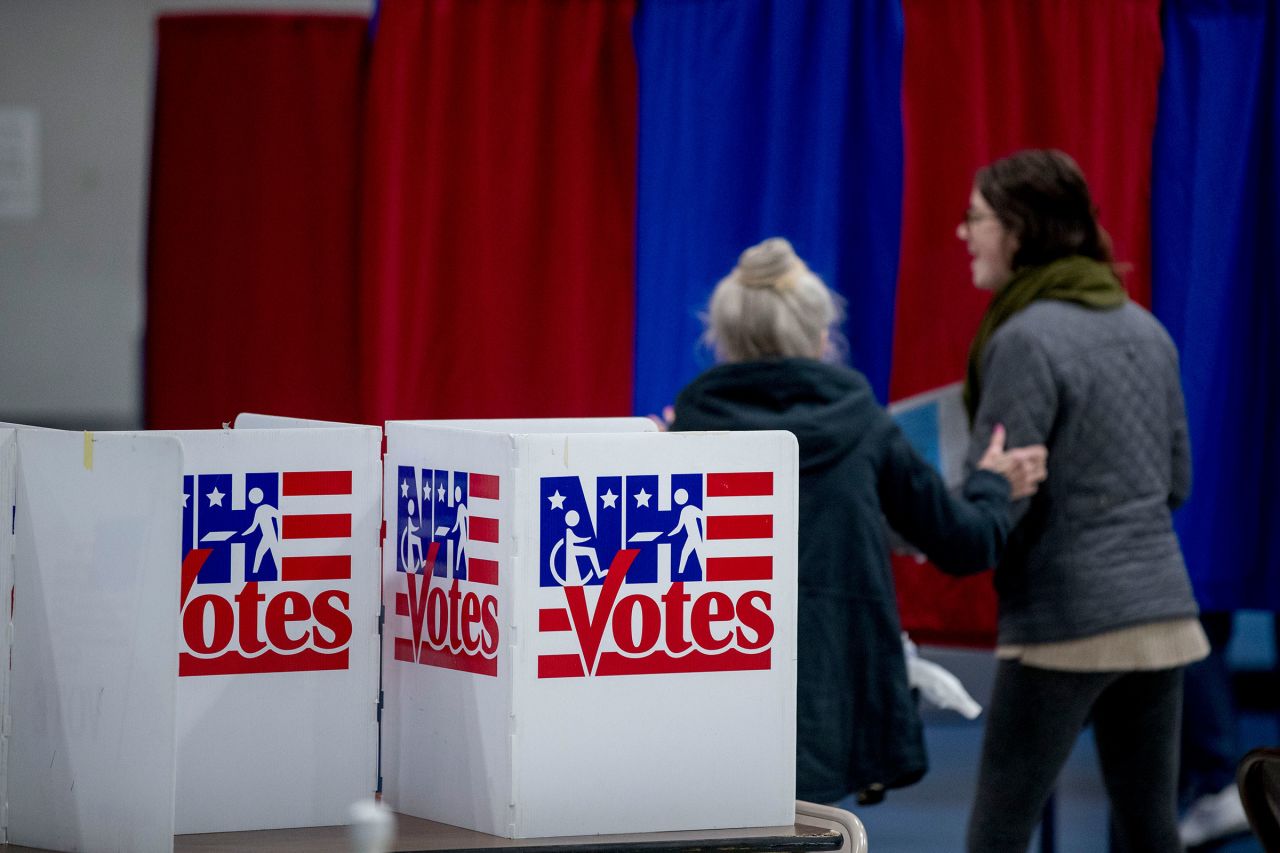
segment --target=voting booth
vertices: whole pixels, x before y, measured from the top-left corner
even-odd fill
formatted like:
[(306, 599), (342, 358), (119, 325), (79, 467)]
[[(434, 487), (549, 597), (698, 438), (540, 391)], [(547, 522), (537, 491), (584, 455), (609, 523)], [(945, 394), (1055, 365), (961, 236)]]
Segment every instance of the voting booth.
[(172, 848), (174, 829), (174, 780), (178, 574), (175, 570), (180, 545), (182, 453), (177, 439), (133, 434), (109, 435), (21, 429), (16, 432), (16, 475), (5, 511), (12, 530), (14, 584), (4, 592), (12, 601), (5, 826), (9, 842), (61, 850), (166, 850)]
[(5, 635), (11, 662), (1, 781), (7, 788), (9, 806), (3, 827), (11, 843), (62, 850), (172, 850), (174, 834), (345, 824), (352, 802), (368, 798), (376, 785), (381, 431), (373, 427), (300, 428), (252, 422), (243, 428), (163, 433), (85, 433), (35, 429), (0, 429), (0, 496), (11, 515), (9, 550), (0, 549), (0, 572), (12, 572), (12, 627)]
[[(16, 430), (0, 425), (0, 516), (8, 509), (8, 525), (0, 521), (0, 601), (13, 590), (14, 540), (16, 472)], [(9, 713), (10, 653), (12, 622), (12, 608), (6, 608), (0, 623), (0, 673), (0, 804), (7, 802), (6, 774), (11, 718)]]
[(512, 838), (790, 825), (794, 820), (796, 446), (789, 433), (663, 434), (644, 418), (389, 423), (384, 460), (380, 428), (242, 414), (234, 429), (96, 434), (0, 425), (0, 503), (10, 517), (0, 536), (0, 586), (12, 600), (3, 650), (12, 662), (1, 676), (0, 783), (8, 804), (0, 825), (10, 843), (60, 850), (172, 850), (175, 834), (336, 825), (378, 786), (379, 666), (383, 677), (381, 781), (388, 804), (406, 814)]
[(369, 797), (376, 787), (381, 431), (376, 427), (337, 426), (327, 429), (268, 425), (274, 422), (242, 415), (234, 429), (174, 432), (184, 449), (180, 616), (178, 641), (176, 830), (177, 834), (344, 824), (353, 801)]
[(647, 419), (397, 422), (387, 423), (383, 506), (384, 706), (382, 746), (384, 798), (395, 811), (511, 838), (786, 825), (794, 822), (797, 449), (790, 433), (658, 433)]
[(937, 469), (949, 487), (958, 488), (964, 480), (964, 464), (970, 438), (969, 422), (963, 399), (963, 384), (953, 383), (890, 403), (888, 411), (916, 451)]

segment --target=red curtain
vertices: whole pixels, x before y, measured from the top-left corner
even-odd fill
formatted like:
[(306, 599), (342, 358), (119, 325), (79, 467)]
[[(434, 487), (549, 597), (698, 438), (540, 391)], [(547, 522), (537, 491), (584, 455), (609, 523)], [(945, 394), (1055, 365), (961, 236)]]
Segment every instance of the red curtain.
[(631, 37), (634, 3), (626, 0), (508, 0), (501, 2), (383, 0), (372, 61), (366, 134), (361, 281), (362, 416), (369, 423), (390, 418), (601, 415), (629, 413), (633, 359), (636, 72)]
[[(954, 230), (964, 210), (976, 168), (1023, 147), (1056, 147), (1071, 153), (1087, 175), (1103, 224), (1113, 238), (1117, 259), (1133, 265), (1125, 284), (1138, 302), (1150, 304), (1149, 213), (1151, 155), (1162, 53), (1158, 0), (904, 0), (905, 30), (903, 94), (904, 148), (904, 208), (891, 392), (895, 400), (960, 380), (968, 346), (989, 297), (970, 285), (967, 255)], [(904, 626), (919, 638), (986, 645), (994, 639), (995, 606), (990, 574), (962, 581), (948, 579), (932, 568), (904, 560), (895, 566)]]
[(355, 323), (357, 172), (363, 58), (368, 21), (364, 17), (257, 15), (168, 15), (159, 19), (147, 280), (146, 421), (149, 428), (215, 427), (243, 410), (350, 421), (357, 415)]

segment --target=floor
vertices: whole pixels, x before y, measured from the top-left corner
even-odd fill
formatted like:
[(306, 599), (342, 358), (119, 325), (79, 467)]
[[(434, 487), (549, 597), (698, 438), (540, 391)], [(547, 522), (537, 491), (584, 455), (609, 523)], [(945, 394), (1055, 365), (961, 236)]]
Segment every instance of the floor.
[[(969, 723), (955, 713), (928, 711), (924, 718), (931, 768), (925, 779), (911, 788), (890, 792), (885, 801), (875, 806), (860, 806), (850, 800), (838, 805), (856, 813), (867, 829), (870, 850), (876, 853), (955, 853), (964, 849), (964, 834), (981, 744), (982, 718)], [(1035, 853), (1048, 848), (1058, 853), (1098, 853), (1106, 850), (1107, 807), (1091, 736), (1084, 732), (1062, 774), (1056, 796), (1056, 829), (1052, 847), (1042, 847), (1038, 834), (1029, 849)], [(921, 653), (955, 672), (979, 701), (989, 695), (990, 653), (960, 652), (926, 649)], [(1280, 707), (1273, 701), (1271, 707), (1242, 709), (1238, 734), (1241, 754), (1255, 746), (1280, 744)], [(1196, 853), (1262, 853), (1262, 847), (1249, 835), (1195, 848)], [(1235, 645), (1244, 646), (1228, 657), (1256, 667), (1260, 659), (1247, 626), (1242, 637), (1239, 620)], [(1269, 642), (1269, 635), (1259, 630), (1258, 643)]]

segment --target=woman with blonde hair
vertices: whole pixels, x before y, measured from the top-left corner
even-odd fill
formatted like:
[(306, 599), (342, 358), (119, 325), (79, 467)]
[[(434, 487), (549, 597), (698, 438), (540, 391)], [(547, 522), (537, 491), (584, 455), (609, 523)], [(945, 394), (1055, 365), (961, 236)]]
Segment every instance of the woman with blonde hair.
[(1044, 447), (1004, 451), (1003, 429), (996, 428), (978, 468), (965, 482), (962, 497), (951, 496), (938, 473), (915, 452), (857, 371), (826, 360), (841, 317), (840, 301), (796, 254), (787, 240), (774, 237), (744, 251), (733, 271), (716, 286), (709, 305), (706, 336), (720, 363), (690, 383), (676, 398), (672, 430), (789, 430), (797, 436), (800, 456), (798, 578), (797, 798), (830, 803), (856, 792), (863, 803), (876, 802), (886, 789), (913, 784), (927, 769), (917, 705), (909, 691), (884, 520), (945, 570), (961, 574), (983, 570), (996, 563), (1010, 527), (1009, 500), (1032, 494), (1045, 473)]

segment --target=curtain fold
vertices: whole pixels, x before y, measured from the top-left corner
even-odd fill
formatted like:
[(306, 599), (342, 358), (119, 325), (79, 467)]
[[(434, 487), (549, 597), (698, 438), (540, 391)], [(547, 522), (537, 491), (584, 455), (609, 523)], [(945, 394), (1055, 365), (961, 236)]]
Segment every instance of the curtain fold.
[[(1023, 0), (904, 0), (905, 42), (903, 70), (904, 190), (900, 272), (898, 279), (891, 396), (898, 400), (960, 380), (968, 347), (989, 296), (971, 287), (966, 250), (954, 234), (967, 204), (974, 171), (986, 162), (1024, 147), (1056, 147), (1071, 153), (1087, 175), (1103, 224), (1113, 238), (1117, 259), (1133, 265), (1125, 284), (1136, 301), (1150, 304), (1149, 206), (1151, 149), (1162, 55), (1158, 0), (1089, 0), (1028, 3)], [(895, 562), (903, 626), (922, 639), (980, 645), (994, 641), (995, 601), (989, 573), (957, 581), (905, 558)]]
[[(169, 15), (159, 18), (147, 276), (146, 421), (151, 428), (211, 427), (246, 409), (377, 424), (386, 418), (591, 415), (658, 412), (711, 358), (697, 346), (706, 297), (748, 244), (781, 233), (848, 302), (851, 362), (867, 374), (881, 399), (901, 399), (957, 381), (987, 296), (971, 289), (964, 248), (954, 235), (976, 167), (1022, 146), (1060, 146), (1084, 167), (1135, 299), (1153, 306), (1180, 346), (1196, 468), (1191, 503), (1176, 516), (1196, 591), (1206, 608), (1280, 607), (1280, 498), (1262, 485), (1279, 478), (1280, 256), (1278, 8), (1268, 0), (1165, 0), (1117, 0), (807, 0), (509, 0), (501, 2), (382, 0), (370, 63), (364, 17), (266, 14)], [(905, 560), (896, 564), (904, 624), (922, 639), (983, 645), (994, 637), (994, 601), (988, 575), (959, 582)]]
[(1280, 503), (1273, 485), (1280, 477), (1280, 399), (1280, 127), (1280, 10), (1269, 0), (1166, 0), (1163, 21), (1166, 56), (1154, 153), (1153, 231), (1156, 242), (1154, 308), (1179, 346), (1191, 437), (1194, 471), (1191, 497), (1175, 518), (1197, 597), (1203, 609), (1280, 608)]
[(374, 424), (392, 418), (622, 415), (630, 410), (633, 348), (636, 112), (636, 71), (630, 32), (635, 4), (627, 0), (511, 0), (501, 3), (386, 0), (381, 3), (369, 84), (361, 228), (361, 407), (363, 419)]
[(699, 316), (716, 282), (731, 270), (743, 248), (768, 236), (786, 236), (827, 284), (850, 300), (848, 334), (852, 364), (866, 373), (883, 401), (887, 387), (901, 199), (900, 86), (902, 22), (897, 0), (795, 2), (791, 0), (645, 0), (636, 22), (636, 49), (640, 72), (639, 170), (635, 412), (657, 412), (713, 358), (697, 345), (702, 329)]
[(238, 14), (161, 16), (158, 25), (146, 295), (145, 415), (148, 428), (213, 428), (244, 410), (343, 420), (355, 418), (355, 361), (356, 211), (360, 105), (367, 20), (361, 17)]

